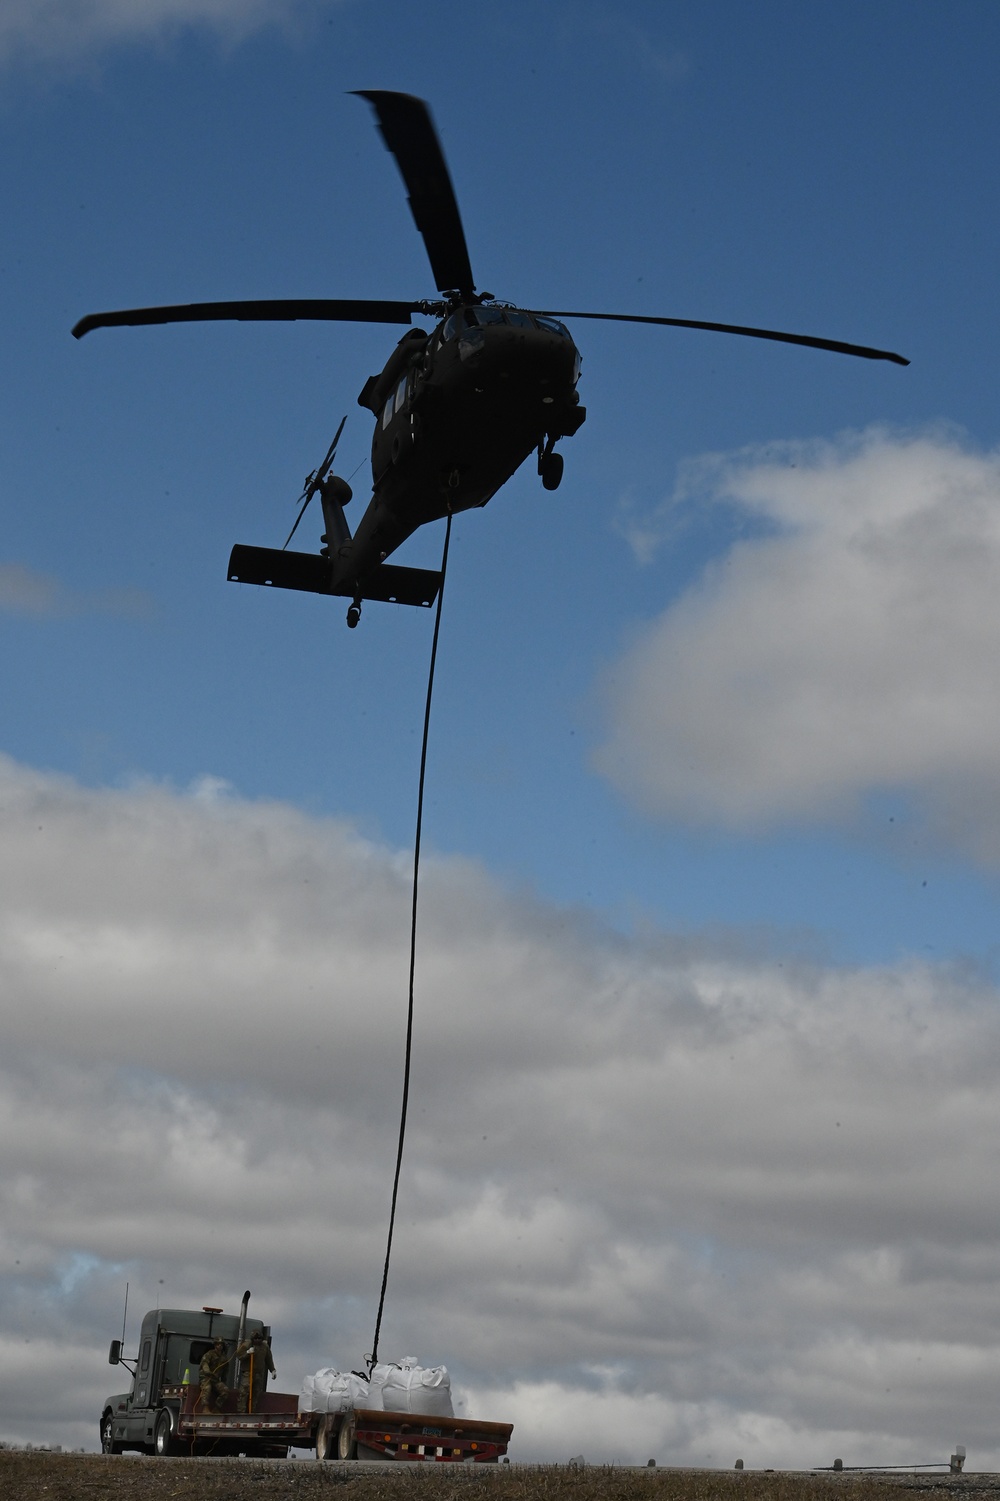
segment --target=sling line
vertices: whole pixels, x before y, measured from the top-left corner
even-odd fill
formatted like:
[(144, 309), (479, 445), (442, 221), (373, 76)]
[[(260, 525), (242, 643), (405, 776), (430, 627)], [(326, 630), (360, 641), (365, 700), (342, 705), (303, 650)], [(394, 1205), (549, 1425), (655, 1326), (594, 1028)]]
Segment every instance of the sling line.
[(425, 775), (433, 687), (452, 521), (452, 515), (448, 512), (441, 567), (441, 576), (431, 648), (420, 760), (413, 868), (408, 1001), (402, 1096), (398, 1143), (391, 1199), (385, 1259), (379, 1301), (369, 1365), (373, 1368), (378, 1359), (378, 1348), (390, 1261), (406, 1126), (410, 1076), (413, 1024), (418, 885)]

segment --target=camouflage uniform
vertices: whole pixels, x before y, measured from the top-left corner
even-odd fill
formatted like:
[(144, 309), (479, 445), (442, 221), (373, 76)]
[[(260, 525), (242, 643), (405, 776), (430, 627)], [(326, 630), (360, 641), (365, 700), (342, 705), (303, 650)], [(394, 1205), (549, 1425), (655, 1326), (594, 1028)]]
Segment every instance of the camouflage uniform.
[[(243, 1362), (238, 1398), (238, 1412), (259, 1411), (262, 1398), (266, 1391), (267, 1375), (277, 1376), (270, 1348), (261, 1334), (257, 1333), (249, 1339), (242, 1342), (236, 1352), (237, 1358)], [(250, 1401), (251, 1394), (251, 1357), (252, 1361), (252, 1405)]]
[(229, 1359), (221, 1339), (217, 1339), (212, 1347), (203, 1356), (199, 1365), (200, 1394), (198, 1406), (201, 1411), (221, 1411), (223, 1402), (228, 1395), (228, 1389), (221, 1378), (221, 1372), (228, 1366)]

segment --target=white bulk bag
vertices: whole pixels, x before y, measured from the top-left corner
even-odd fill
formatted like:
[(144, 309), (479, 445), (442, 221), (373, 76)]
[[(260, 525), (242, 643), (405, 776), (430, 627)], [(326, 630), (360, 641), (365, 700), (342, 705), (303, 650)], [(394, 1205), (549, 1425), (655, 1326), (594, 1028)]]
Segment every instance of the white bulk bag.
[(314, 1403), (315, 1397), (314, 1376), (310, 1374), (303, 1378), (298, 1399), (298, 1411), (303, 1414), (315, 1411)]
[(422, 1368), (414, 1357), (407, 1357), (398, 1365), (392, 1366), (383, 1380), (381, 1392), (382, 1406), (385, 1411), (423, 1414), (446, 1417), (454, 1416), (449, 1375), (445, 1367)]
[[(324, 1413), (342, 1413), (355, 1406), (366, 1406), (368, 1397), (368, 1383), (353, 1372), (343, 1373), (334, 1368), (325, 1368), (304, 1380), (299, 1402), (299, 1411), (308, 1411)], [(308, 1407), (302, 1404), (307, 1401), (311, 1403)]]
[(384, 1363), (377, 1363), (370, 1370), (367, 1400), (363, 1405), (373, 1410), (386, 1410), (382, 1398), (382, 1392), (384, 1384), (387, 1378), (397, 1367)]

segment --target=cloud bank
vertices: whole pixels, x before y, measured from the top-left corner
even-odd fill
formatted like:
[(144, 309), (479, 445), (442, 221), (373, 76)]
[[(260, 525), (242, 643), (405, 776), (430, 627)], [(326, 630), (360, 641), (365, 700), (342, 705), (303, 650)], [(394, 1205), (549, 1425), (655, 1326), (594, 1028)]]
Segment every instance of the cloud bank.
[(316, 10), (325, 0), (5, 0), (0, 10), (0, 60), (21, 56), (64, 59), (86, 56), (110, 44), (133, 41), (157, 40), (191, 26), (209, 28), (228, 41), (237, 41), (268, 24), (287, 25), (309, 10)]
[[(994, 1233), (1000, 1134), (998, 994), (975, 976), (922, 965), (838, 971), (715, 952), (708, 943), (656, 934), (628, 941), (576, 913), (510, 894), (472, 864), (439, 858), (424, 865), (410, 1121), (381, 1354), (448, 1363), (467, 1412), (516, 1422), (514, 1457), (763, 1465), (941, 1459), (965, 1441), (975, 1468), (999, 1464), (994, 1412), (1000, 1371), (1000, 1257)], [(284, 806), (146, 787), (97, 792), (0, 760), (0, 1403), (7, 1440), (95, 1444), (100, 1405), (121, 1377), (104, 1363), (130, 1281), (130, 1342), (149, 1306), (237, 1306), (244, 1287), (273, 1329), (280, 1390), (324, 1364), (357, 1365), (369, 1348), (381, 1270), (401, 1084), (409, 906), (408, 858)]]
[[(731, 503), (752, 517), (764, 534), (740, 542), (638, 636), (608, 674), (605, 686), (608, 730), (596, 764), (626, 795), (656, 814), (746, 830), (784, 824), (848, 821), (870, 797), (892, 793), (910, 799), (935, 839), (991, 865), (1000, 859), (1000, 454), (973, 452), (951, 434), (897, 435), (874, 429), (833, 443), (787, 443), (699, 461), (687, 468), (661, 523), (681, 504)], [(651, 550), (648, 523), (637, 539), (644, 556)]]

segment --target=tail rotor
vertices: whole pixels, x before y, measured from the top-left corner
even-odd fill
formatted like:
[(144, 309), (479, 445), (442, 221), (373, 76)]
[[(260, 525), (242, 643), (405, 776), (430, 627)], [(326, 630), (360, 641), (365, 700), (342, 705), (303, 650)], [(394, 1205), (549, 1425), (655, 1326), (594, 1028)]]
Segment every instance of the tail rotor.
[[(286, 550), (315, 494), (320, 491), (332, 467), (341, 435), (347, 420), (346, 414), (340, 424), (321, 465), (306, 478), (303, 491), (299, 498), (300, 508), (295, 521), (281, 550)], [(349, 488), (347, 498), (351, 498)]]

